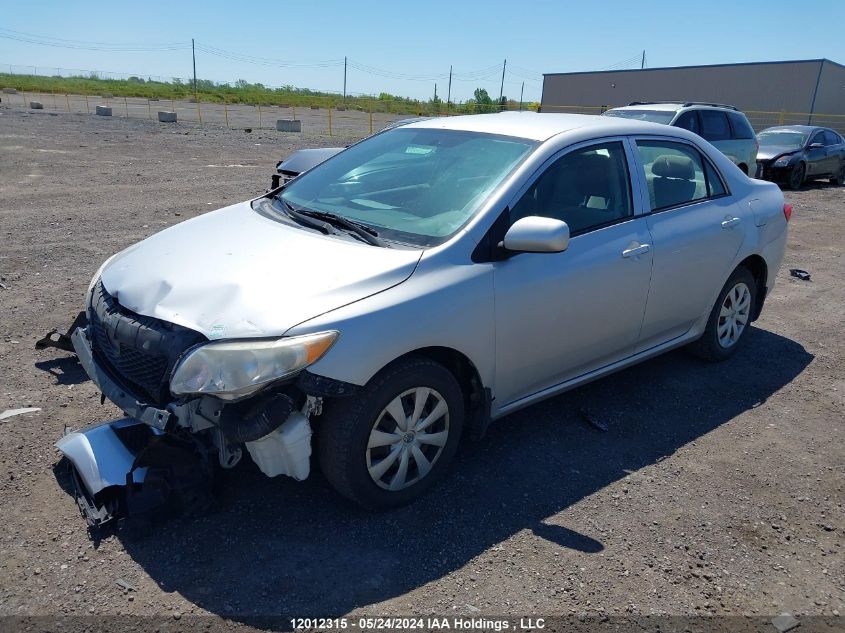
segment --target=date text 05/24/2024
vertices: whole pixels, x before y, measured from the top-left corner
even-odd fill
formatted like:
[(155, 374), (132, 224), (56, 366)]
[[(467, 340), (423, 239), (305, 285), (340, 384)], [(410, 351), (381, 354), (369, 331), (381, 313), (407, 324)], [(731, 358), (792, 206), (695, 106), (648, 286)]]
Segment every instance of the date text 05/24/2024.
[(308, 630), (315, 629), (327, 631), (333, 630), (356, 629), (363, 631), (395, 630), (447, 630), (466, 631), (481, 630), (490, 631), (519, 630), (544, 630), (545, 624), (544, 618), (521, 618), (517, 620), (476, 617), (432, 617), (394, 617), (328, 618), (291, 618), (290, 623), (292, 628), (298, 630)]

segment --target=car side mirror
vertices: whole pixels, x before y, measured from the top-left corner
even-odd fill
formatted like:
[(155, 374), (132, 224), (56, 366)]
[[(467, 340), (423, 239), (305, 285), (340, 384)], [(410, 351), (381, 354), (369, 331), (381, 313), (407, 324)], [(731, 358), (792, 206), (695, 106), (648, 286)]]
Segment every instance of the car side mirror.
[(502, 245), (507, 251), (516, 252), (533, 252), (537, 253), (562, 252), (568, 248), (570, 233), (568, 225), (564, 221), (540, 216), (527, 216), (516, 221), (506, 232)]
[(825, 146), (821, 143), (818, 142), (814, 143), (813, 143), (808, 146), (809, 149), (816, 149), (824, 147)]

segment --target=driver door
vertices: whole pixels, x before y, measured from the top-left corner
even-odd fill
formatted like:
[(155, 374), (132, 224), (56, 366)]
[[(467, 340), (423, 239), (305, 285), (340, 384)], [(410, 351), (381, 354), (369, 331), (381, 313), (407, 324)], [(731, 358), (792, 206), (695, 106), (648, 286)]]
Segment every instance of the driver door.
[(630, 147), (623, 138), (581, 145), (550, 160), (509, 210), (510, 224), (523, 217), (536, 215), (565, 220), (571, 229), (568, 249), (558, 253), (515, 253), (494, 265), (496, 323), (496, 398), (502, 408), (523, 398), (630, 356), (638, 339), (649, 289), (652, 257), (650, 236), (645, 217), (636, 216), (630, 174), (633, 163)]

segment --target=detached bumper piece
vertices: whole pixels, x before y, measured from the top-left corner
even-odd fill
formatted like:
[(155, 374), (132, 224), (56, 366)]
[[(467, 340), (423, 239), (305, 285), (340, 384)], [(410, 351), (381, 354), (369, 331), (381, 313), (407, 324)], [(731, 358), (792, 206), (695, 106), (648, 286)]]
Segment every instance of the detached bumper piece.
[(70, 352), (75, 352), (71, 338), (75, 330), (86, 327), (88, 322), (86, 312), (80, 312), (67, 330), (63, 330), (56, 328), (51, 329), (44, 337), (35, 343), (35, 348), (38, 350), (49, 348), (54, 348)]
[(213, 468), (202, 448), (191, 439), (163, 433), (135, 419), (124, 418), (95, 425), (79, 431), (68, 432), (55, 444), (70, 462), (76, 500), (89, 526), (98, 527), (115, 519), (124, 518), (151, 522), (168, 516), (201, 514), (212, 506)]

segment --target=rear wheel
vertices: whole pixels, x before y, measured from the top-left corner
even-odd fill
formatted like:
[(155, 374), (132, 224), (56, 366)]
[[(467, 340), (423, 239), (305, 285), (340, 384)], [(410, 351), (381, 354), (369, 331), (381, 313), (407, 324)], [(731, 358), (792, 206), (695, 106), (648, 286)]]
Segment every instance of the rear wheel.
[(790, 172), (788, 178), (787, 183), (790, 189), (797, 190), (804, 184), (806, 173), (806, 168), (804, 162), (800, 162), (794, 166)]
[(327, 479), (340, 493), (364, 507), (385, 508), (403, 504), (423, 494), (443, 475), (457, 449), (463, 426), (464, 402), (460, 387), (453, 375), (442, 365), (426, 358), (409, 358), (388, 367), (375, 377), (355, 397), (334, 399), (325, 403), (318, 430), (318, 451), (320, 466)]
[(704, 333), (701, 338), (690, 346), (690, 351), (707, 360), (714, 361), (726, 360), (735, 353), (743, 336), (748, 329), (756, 302), (757, 283), (750, 271), (743, 267), (739, 267), (733, 273), (726, 283), (710, 313)]
[(830, 178), (831, 184), (838, 186), (845, 184), (845, 163), (840, 168), (838, 174)]
[(738, 166), (744, 174), (748, 175), (750, 177), (753, 175), (749, 173), (748, 167), (746, 164), (742, 163), (741, 162)]

